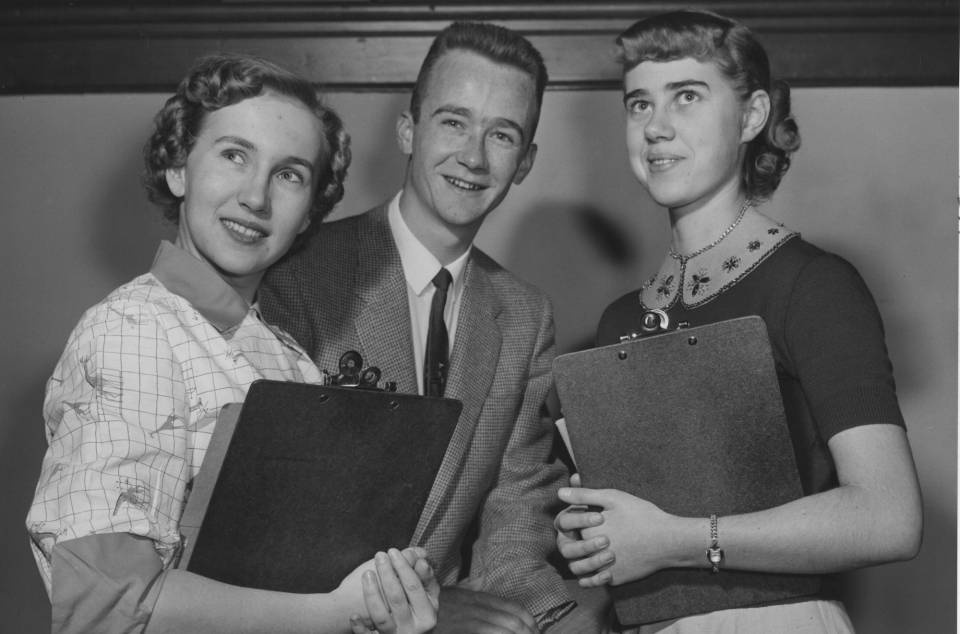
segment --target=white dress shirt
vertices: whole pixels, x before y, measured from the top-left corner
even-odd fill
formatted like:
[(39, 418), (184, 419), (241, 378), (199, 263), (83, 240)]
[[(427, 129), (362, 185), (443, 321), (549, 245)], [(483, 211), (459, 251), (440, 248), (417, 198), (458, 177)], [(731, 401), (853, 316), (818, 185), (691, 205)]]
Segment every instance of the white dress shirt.
[(390, 202), (388, 208), (388, 220), (392, 235), (399, 252), (407, 286), (407, 292), (411, 321), (411, 331), (418, 387), (418, 393), (423, 394), (423, 367), (431, 304), (435, 290), (432, 281), (441, 268), (447, 268), (452, 277), (452, 283), (448, 291), (444, 314), (450, 349), (454, 346), (459, 310), (464, 288), (464, 273), (470, 250), (445, 267), (437, 259), (416, 237), (403, 219), (399, 207), (400, 192)]

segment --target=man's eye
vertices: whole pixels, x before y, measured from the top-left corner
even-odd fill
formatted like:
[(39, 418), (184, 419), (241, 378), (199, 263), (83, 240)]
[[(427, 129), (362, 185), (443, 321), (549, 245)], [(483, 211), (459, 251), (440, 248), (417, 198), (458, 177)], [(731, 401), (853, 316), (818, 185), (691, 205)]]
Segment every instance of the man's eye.
[(460, 129), (463, 127), (463, 123), (456, 119), (445, 119), (441, 121), (442, 125), (456, 129)]
[(494, 131), (491, 136), (497, 141), (501, 143), (513, 145), (517, 143), (517, 139), (514, 135), (507, 132), (499, 131)]
[(681, 103), (692, 103), (699, 100), (699, 95), (692, 91), (684, 91), (679, 94), (679, 99)]
[(649, 110), (650, 106), (649, 102), (642, 100), (635, 100), (627, 103), (627, 109), (629, 113), (635, 114), (639, 114), (644, 113)]

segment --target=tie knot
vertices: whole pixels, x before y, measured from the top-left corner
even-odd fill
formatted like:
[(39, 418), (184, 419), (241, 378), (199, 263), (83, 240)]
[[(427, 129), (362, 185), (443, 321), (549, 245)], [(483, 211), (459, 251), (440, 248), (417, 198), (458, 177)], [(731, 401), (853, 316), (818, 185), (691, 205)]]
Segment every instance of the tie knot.
[(452, 281), (452, 275), (447, 269), (441, 268), (439, 272), (434, 277), (432, 280), (433, 285), (442, 292), (446, 292)]

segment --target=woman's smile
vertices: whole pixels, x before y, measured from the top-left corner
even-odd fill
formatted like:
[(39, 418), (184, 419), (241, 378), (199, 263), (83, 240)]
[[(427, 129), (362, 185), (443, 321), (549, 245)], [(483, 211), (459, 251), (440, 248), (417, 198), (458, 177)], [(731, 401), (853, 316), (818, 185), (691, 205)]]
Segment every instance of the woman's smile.
[(248, 224), (241, 223), (240, 221), (225, 218), (220, 221), (228, 231), (229, 234), (241, 242), (248, 243), (254, 243), (268, 236), (269, 232), (264, 229)]

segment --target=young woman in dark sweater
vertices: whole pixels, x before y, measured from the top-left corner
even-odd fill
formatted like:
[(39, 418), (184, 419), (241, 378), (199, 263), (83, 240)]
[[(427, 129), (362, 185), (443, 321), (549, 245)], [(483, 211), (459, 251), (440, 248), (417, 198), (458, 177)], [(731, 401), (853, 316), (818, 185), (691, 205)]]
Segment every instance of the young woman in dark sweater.
[[(763, 573), (823, 575), (915, 556), (923, 532), (920, 492), (886, 350), (880, 314), (861, 277), (849, 263), (801, 239), (799, 235), (760, 213), (755, 207), (774, 193), (800, 140), (790, 112), (789, 87), (771, 80), (766, 53), (746, 27), (714, 14), (684, 11), (653, 17), (630, 26), (617, 40), (622, 64), (628, 154), (633, 171), (654, 200), (669, 211), (673, 242), (658, 272), (642, 288), (611, 303), (598, 327), (598, 345), (612, 344), (631, 332), (642, 332), (644, 315), (662, 310), (672, 325), (686, 321), (691, 327), (748, 315), (762, 316), (769, 333), (804, 494), (799, 500), (757, 512), (715, 518), (674, 516), (644, 500), (618, 490), (563, 488), (559, 497), (568, 504), (602, 507), (600, 512), (564, 512), (557, 518), (559, 548), (584, 586), (624, 584), (667, 568), (711, 568), (705, 548), (718, 544), (725, 555), (717, 568)], [(773, 603), (748, 605), (651, 624), (634, 624), (639, 632), (848, 632), (853, 630), (842, 605), (824, 592)]]

